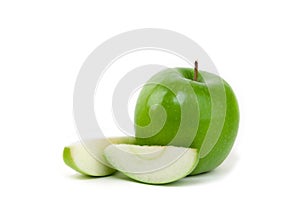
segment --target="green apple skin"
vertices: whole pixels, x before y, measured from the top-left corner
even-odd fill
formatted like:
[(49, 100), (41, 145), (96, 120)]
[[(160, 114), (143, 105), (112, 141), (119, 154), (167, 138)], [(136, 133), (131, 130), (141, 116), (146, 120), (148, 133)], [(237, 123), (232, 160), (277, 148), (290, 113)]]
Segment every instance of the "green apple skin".
[[(219, 166), (225, 159), (228, 155), (234, 143), (237, 134), (239, 122), (239, 112), (237, 100), (233, 91), (229, 84), (218, 76), (204, 71), (199, 71), (197, 81), (193, 81), (194, 70), (189, 68), (175, 68), (164, 70), (153, 76), (143, 88), (138, 98), (136, 106), (134, 119), (135, 123), (136, 139), (137, 144), (144, 145), (169, 145), (177, 133), (181, 120), (181, 106), (182, 102), (179, 102), (176, 96), (171, 90), (164, 86), (160, 82), (168, 84), (178, 88), (181, 94), (181, 99), (190, 100), (190, 95), (181, 85), (188, 83), (192, 86), (198, 102), (199, 110), (199, 121), (197, 133), (190, 145), (186, 146), (189, 142), (185, 141), (185, 136), (171, 145), (201, 149), (205, 137), (211, 121), (212, 112), (211, 105), (211, 96), (209, 90), (208, 83), (212, 89), (215, 84), (222, 84), (225, 90), (226, 108), (226, 113), (222, 116), (226, 119), (220, 126), (221, 133), (216, 143), (210, 151), (204, 157), (200, 158), (198, 164), (194, 170), (190, 175), (194, 175), (210, 171)], [(156, 114), (155, 109), (156, 105), (161, 105), (165, 110), (167, 118), (162, 128), (154, 127), (162, 124), (154, 120), (161, 118), (160, 114)], [(189, 112), (194, 113), (195, 109), (189, 107)], [(186, 124), (186, 134), (189, 134), (189, 128)], [(159, 130), (154, 136), (151, 130)], [(152, 110), (151, 119), (149, 114)], [(190, 136), (186, 135), (187, 141)], [(152, 122), (152, 126), (148, 125)], [(214, 79), (218, 80), (216, 83)]]

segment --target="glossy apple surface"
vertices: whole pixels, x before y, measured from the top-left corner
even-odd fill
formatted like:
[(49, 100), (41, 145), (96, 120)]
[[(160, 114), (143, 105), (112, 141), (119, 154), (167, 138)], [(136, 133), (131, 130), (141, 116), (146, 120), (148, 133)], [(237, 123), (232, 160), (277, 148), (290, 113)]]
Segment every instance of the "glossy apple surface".
[(189, 68), (175, 68), (164, 70), (153, 76), (143, 88), (138, 98), (135, 110), (135, 127), (137, 144), (144, 145), (169, 145), (196, 148), (200, 150), (199, 163), (191, 175), (202, 173), (212, 170), (221, 164), (228, 155), (231, 150), (237, 134), (239, 121), (239, 112), (237, 100), (233, 91), (229, 84), (217, 75), (202, 71), (198, 72), (197, 80), (193, 80), (194, 74), (194, 70)]

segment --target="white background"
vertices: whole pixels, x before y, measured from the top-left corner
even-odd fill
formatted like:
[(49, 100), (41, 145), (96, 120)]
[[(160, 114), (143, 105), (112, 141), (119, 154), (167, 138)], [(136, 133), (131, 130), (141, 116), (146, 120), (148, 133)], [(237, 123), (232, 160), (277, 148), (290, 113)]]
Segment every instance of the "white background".
[[(233, 0), (223, 1), (155, 1), (116, 1), (50, 1), (46, 3), (39, 1), (1, 1), (0, 6), (0, 124), (1, 186), (0, 199), (18, 199), (22, 198), (39, 199), (103, 199), (107, 198), (154, 199), (186, 199), (190, 198), (205, 199), (299, 199), (300, 159), (299, 101), (300, 35), (300, 6), (298, 1), (285, 0), (279, 1), (254, 0), (250, 1)], [(134, 29), (148, 27), (169, 29), (182, 33), (200, 44), (213, 60), (217, 67), (220, 75), (229, 82), (235, 91), (240, 104), (241, 120), (238, 138), (231, 154), (221, 167), (205, 175), (190, 177), (166, 186), (151, 186), (130, 181), (121, 175), (97, 179), (86, 179), (65, 166), (62, 160), (62, 151), (64, 146), (78, 139), (72, 113), (72, 96), (76, 77), (84, 60), (97, 46), (114, 35)], [(100, 114), (110, 118), (111, 112), (105, 112)]]

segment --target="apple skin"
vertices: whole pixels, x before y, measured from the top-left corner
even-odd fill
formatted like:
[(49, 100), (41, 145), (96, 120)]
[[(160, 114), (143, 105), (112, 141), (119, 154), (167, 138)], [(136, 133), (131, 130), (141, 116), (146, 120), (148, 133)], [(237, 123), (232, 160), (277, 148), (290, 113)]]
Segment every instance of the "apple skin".
[[(203, 157), (199, 158), (199, 163), (190, 175), (194, 175), (210, 171), (216, 168), (225, 160), (233, 146), (238, 131), (239, 119), (239, 112), (237, 100), (234, 93), (229, 84), (217, 75), (202, 71), (198, 71), (198, 77), (197, 81), (193, 81), (194, 70), (190, 68), (175, 68), (164, 70), (154, 75), (144, 86), (138, 98), (136, 106), (134, 119), (135, 123), (135, 129), (136, 143), (140, 145), (171, 145), (178, 146), (201, 149), (205, 137), (211, 121), (212, 115), (212, 111), (210, 89), (215, 87), (214, 84), (218, 87), (223, 86), (223, 94), (225, 102), (226, 110), (222, 117), (222, 123), (218, 124), (220, 134), (215, 144), (209, 152)], [(171, 141), (176, 135), (181, 123), (181, 105), (186, 101), (196, 101), (191, 99), (191, 90), (187, 91), (183, 85), (190, 84), (196, 97), (199, 109), (199, 121), (196, 135), (193, 135), (192, 142), (187, 141), (192, 137), (189, 136), (190, 128), (187, 123), (183, 128), (186, 132), (180, 140)], [(162, 125), (162, 113), (156, 110), (158, 105), (163, 107), (167, 117)], [(181, 96), (179, 102), (176, 94), (167, 87), (163, 86), (166, 84), (175, 87)], [(196, 109), (192, 107), (188, 107), (188, 112), (193, 113)]]

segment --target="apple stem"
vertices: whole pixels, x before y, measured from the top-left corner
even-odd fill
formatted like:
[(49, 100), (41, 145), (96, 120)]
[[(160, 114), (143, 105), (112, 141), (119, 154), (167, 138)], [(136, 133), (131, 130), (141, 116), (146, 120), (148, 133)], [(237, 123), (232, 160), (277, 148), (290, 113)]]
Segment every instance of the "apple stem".
[(198, 61), (196, 60), (194, 64), (194, 76), (193, 80), (196, 81), (197, 81), (198, 77)]

